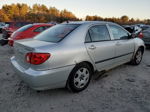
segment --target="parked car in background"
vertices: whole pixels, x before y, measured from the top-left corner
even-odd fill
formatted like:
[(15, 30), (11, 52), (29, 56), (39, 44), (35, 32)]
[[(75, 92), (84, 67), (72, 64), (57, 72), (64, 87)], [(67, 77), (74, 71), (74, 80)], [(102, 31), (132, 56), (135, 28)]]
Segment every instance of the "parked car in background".
[(123, 27), (133, 35), (136, 37), (143, 38), (142, 29), (143, 28), (141, 28), (136, 25), (124, 25)]
[(143, 31), (148, 29), (149, 27), (150, 29), (150, 25), (145, 25), (141, 27)]
[(14, 31), (15, 31), (21, 27), (25, 25), (30, 24), (30, 22), (5, 22), (5, 26), (2, 30), (2, 35), (3, 33), (2, 40), (0, 41), (2, 45), (4, 45), (8, 43), (8, 39)]
[(2, 29), (4, 28), (5, 24), (4, 22), (0, 22), (0, 33), (2, 33)]
[(23, 26), (29, 24), (31, 24), (31, 22), (5, 22), (6, 25), (5, 26), (3, 29), (3, 37), (10, 37), (11, 34), (18, 29)]
[(14, 45), (15, 56), (11, 57), (11, 62), (15, 70), (20, 77), (32, 88), (36, 90), (42, 90), (56, 88), (67, 87), (74, 92), (78, 92), (84, 90), (88, 85), (90, 81), (91, 77), (94, 73), (94, 71), (106, 71), (117, 66), (128, 62), (132, 62), (132, 64), (137, 65), (141, 62), (144, 51), (145, 46), (143, 41), (139, 38), (133, 38), (129, 32), (122, 27), (114, 23), (108, 22), (98, 22), (94, 21), (88, 22), (73, 22), (60, 24), (56, 25), (41, 33), (32, 39), (28, 39), (16, 41)]
[(142, 38), (145, 43), (146, 46), (150, 46), (150, 27), (148, 28), (146, 28), (146, 29), (142, 31), (143, 35), (143, 38)]
[(137, 26), (141, 28), (146, 25), (144, 24), (134, 24)]
[(17, 30), (13, 33), (9, 39), (8, 45), (9, 44), (11, 46), (13, 46), (14, 41), (17, 40), (29, 38), (32, 38), (38, 34), (42, 32), (48, 28), (54, 25), (52, 24), (38, 23), (36, 24), (29, 24), (22, 27)]

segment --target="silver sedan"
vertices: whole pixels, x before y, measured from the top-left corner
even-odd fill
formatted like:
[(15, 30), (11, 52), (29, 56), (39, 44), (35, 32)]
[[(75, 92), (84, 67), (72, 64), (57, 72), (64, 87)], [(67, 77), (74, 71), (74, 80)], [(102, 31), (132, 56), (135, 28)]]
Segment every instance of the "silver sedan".
[(95, 71), (106, 71), (120, 65), (125, 63), (130, 62), (135, 65), (140, 64), (145, 48), (144, 43), (141, 39), (137, 38), (133, 38), (130, 33), (120, 26), (114, 23), (108, 22), (98, 22), (94, 21), (88, 22), (73, 22), (60, 24), (50, 28), (38, 35), (33, 39), (21, 40), (15, 42), (14, 47), (15, 55), (11, 58), (11, 62), (17, 74), (32, 88), (36, 90), (43, 90), (47, 89), (67, 87), (74, 92), (78, 92), (84, 90), (88, 85), (90, 81), (91, 77)]

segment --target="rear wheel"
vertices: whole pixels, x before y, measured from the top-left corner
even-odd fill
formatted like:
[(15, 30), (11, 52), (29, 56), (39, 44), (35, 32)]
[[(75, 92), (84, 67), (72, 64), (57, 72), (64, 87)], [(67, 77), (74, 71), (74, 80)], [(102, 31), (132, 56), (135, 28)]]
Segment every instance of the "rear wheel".
[(139, 65), (141, 63), (143, 55), (143, 52), (141, 48), (139, 48), (136, 53), (134, 57), (131, 62), (133, 65)]
[(85, 89), (86, 89), (90, 82), (92, 73), (91, 69), (86, 63), (82, 63), (82, 64), (77, 65), (72, 71), (68, 79), (67, 86), (71, 91), (75, 92), (79, 92)]

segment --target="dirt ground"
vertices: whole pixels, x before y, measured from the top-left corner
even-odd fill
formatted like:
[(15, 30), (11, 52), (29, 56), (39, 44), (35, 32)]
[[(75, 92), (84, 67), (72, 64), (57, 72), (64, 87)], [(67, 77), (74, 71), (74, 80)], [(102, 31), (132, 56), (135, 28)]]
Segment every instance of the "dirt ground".
[(12, 69), (10, 62), (10, 58), (13, 54), (12, 48), (11, 50), (9, 46), (0, 46), (0, 112), (150, 112), (150, 49), (147, 49), (144, 55), (142, 63), (138, 66), (127, 65), (123, 65), (112, 70), (106, 73), (104, 77), (102, 77), (97, 80), (92, 80), (92, 81), (87, 89), (80, 93), (76, 93), (76, 94), (69, 92), (65, 89), (60, 89), (50, 90), (39, 92), (37, 92), (31, 89), (22, 81), (17, 76)]

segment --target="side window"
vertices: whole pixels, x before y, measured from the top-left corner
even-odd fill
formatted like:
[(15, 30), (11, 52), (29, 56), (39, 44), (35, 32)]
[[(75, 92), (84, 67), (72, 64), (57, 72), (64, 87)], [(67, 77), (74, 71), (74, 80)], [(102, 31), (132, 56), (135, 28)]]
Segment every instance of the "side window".
[(109, 25), (110, 27), (110, 29), (115, 40), (122, 39), (128, 39), (128, 33), (121, 28), (117, 26), (113, 25)]
[(45, 30), (51, 27), (49, 26), (45, 26), (44, 28)]
[(38, 27), (38, 28), (33, 31), (35, 32), (41, 32), (45, 30), (46, 29), (42, 26), (43, 27)]
[(89, 29), (89, 31), (91, 38), (93, 42), (102, 41), (110, 40), (110, 36), (107, 28), (105, 25), (96, 25), (98, 26), (94, 26)]
[(89, 30), (86, 35), (85, 41), (86, 43), (91, 42), (91, 38), (89, 34)]

